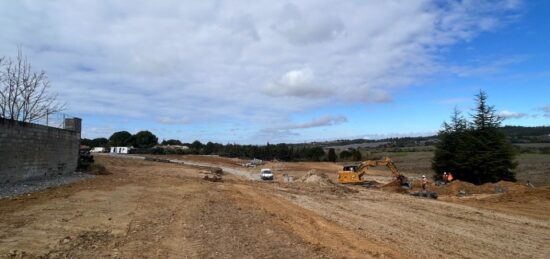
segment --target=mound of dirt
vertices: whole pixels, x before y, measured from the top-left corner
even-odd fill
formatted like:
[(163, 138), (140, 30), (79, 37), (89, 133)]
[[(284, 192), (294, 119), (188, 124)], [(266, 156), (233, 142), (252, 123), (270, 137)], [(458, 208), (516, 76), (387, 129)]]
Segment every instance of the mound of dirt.
[(308, 171), (308, 173), (302, 177), (297, 180), (297, 182), (308, 183), (313, 184), (317, 184), (321, 186), (331, 186), (336, 185), (329, 178), (325, 173), (319, 172), (317, 170), (313, 169), (313, 170)]
[(346, 186), (334, 183), (326, 174), (313, 169), (313, 170), (308, 171), (308, 173), (288, 185), (288, 186), (296, 190), (303, 191), (309, 193), (330, 193), (338, 195), (344, 195), (350, 193), (354, 193), (359, 192), (353, 189)]
[[(471, 183), (458, 180), (456, 180), (448, 184), (437, 186), (432, 182), (428, 183), (427, 190), (435, 192), (439, 195), (445, 195), (454, 196), (478, 194), (489, 194), (513, 192), (522, 192), (530, 188), (524, 184), (506, 181), (502, 181), (495, 183), (488, 183), (481, 185), (475, 185)], [(405, 189), (401, 188), (399, 181), (395, 180), (379, 188), (386, 191), (403, 193), (408, 191)], [(415, 179), (411, 181), (412, 183), (412, 190), (421, 190), (421, 179)]]
[[(399, 180), (395, 180), (393, 181), (381, 186), (380, 189), (387, 191), (402, 193), (408, 192), (407, 191), (407, 189), (403, 188)], [(415, 183), (413, 180), (413, 187)], [(413, 188), (414, 190), (414, 187)]]
[(496, 183), (488, 183), (481, 185), (475, 185), (471, 183), (465, 182), (459, 180), (455, 180), (449, 184), (440, 186), (430, 186), (429, 188), (434, 191), (441, 195), (457, 195), (461, 194), (465, 195), (478, 194), (492, 194), (497, 193), (512, 192), (523, 191), (530, 188), (520, 183), (517, 183), (505, 181), (500, 181)]

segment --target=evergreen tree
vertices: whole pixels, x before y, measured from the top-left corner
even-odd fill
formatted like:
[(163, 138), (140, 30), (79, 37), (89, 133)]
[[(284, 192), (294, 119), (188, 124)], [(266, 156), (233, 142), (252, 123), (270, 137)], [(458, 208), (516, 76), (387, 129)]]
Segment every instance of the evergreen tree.
[(341, 152), (340, 153), (340, 160), (345, 161), (349, 160), (352, 156), (353, 155), (352, 152), (348, 151), (349, 150), (345, 150)]
[(139, 148), (149, 148), (154, 146), (158, 144), (158, 139), (154, 134), (149, 131), (141, 131), (133, 135), (134, 145)]
[(337, 158), (336, 153), (334, 148), (330, 148), (327, 155), (327, 160), (331, 162), (336, 162)]
[(361, 161), (362, 159), (362, 155), (360, 151), (358, 150), (354, 150), (353, 153), (352, 157), (354, 161)]
[(202, 151), (201, 150), (204, 146), (200, 141), (196, 140), (190, 144), (190, 148), (193, 154), (198, 154)]
[(121, 131), (113, 133), (109, 139), (109, 145), (112, 146), (128, 146), (133, 144), (132, 141), (132, 134), (126, 131)]
[(209, 155), (214, 153), (215, 151), (215, 145), (214, 143), (209, 141), (209, 143), (208, 141), (204, 148), (204, 154)]
[(92, 140), (92, 144), (91, 147), (107, 147), (108, 145), (109, 140), (105, 138), (96, 138)]
[(515, 181), (515, 174), (512, 170), (518, 165), (514, 161), (515, 153), (514, 149), (505, 133), (498, 129), (502, 120), (496, 113), (494, 107), (487, 104), (487, 94), (481, 90), (475, 99), (477, 105), (472, 116), (472, 122), (468, 122), (455, 107), (450, 123), (444, 123), (443, 128), (439, 133), (439, 142), (436, 146), (436, 149), (432, 163), (433, 170), (439, 175), (445, 171), (452, 172), (455, 178), (477, 184), (502, 180)]
[(313, 148), (308, 148), (305, 153), (307, 159), (311, 160), (312, 161), (321, 161), (321, 160), (325, 154), (323, 148), (319, 147), (311, 147)]

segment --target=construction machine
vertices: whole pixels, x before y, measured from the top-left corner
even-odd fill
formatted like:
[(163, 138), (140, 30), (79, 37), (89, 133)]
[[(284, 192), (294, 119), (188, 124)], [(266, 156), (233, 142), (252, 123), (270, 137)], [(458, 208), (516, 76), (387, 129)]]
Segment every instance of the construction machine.
[(392, 172), (392, 176), (398, 181), (402, 187), (410, 189), (412, 185), (408, 178), (398, 172), (397, 168), (389, 157), (386, 157), (382, 160), (367, 160), (362, 162), (358, 165), (348, 165), (343, 167), (343, 170), (338, 172), (338, 182), (345, 184), (357, 184), (362, 185), (368, 182), (362, 179), (369, 167), (383, 166), (387, 166), (390, 170)]

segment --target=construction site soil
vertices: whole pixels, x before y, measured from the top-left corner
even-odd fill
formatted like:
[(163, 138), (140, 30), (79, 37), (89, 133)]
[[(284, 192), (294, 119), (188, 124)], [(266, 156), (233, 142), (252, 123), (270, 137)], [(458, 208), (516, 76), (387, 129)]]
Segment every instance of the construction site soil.
[[(276, 181), (254, 181), (239, 175), (224, 173), (222, 182), (202, 181), (200, 167), (182, 164), (165, 163), (120, 157), (98, 156), (96, 161), (105, 166), (109, 173), (71, 184), (13, 198), (0, 199), (0, 257), (11, 258), (137, 258), (416, 258), (550, 258), (550, 187), (531, 188), (521, 184), (505, 182), (476, 186), (457, 181), (445, 186), (429, 185), (429, 189), (441, 193), (438, 200), (410, 196), (380, 172), (379, 189), (335, 184), (336, 171), (341, 166), (330, 163), (271, 163), (263, 166), (274, 169)], [(240, 160), (186, 155), (185, 159), (257, 175), (260, 168), (243, 168)], [(285, 182), (281, 180), (284, 173), (295, 176), (295, 182)]]

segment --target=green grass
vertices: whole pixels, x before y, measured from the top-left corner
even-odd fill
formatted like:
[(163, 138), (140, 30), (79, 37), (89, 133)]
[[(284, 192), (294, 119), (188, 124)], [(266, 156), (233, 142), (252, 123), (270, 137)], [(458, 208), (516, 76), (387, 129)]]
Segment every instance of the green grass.
[(518, 160), (545, 160), (550, 162), (550, 154), (546, 154), (528, 153), (523, 153), (518, 156)]

